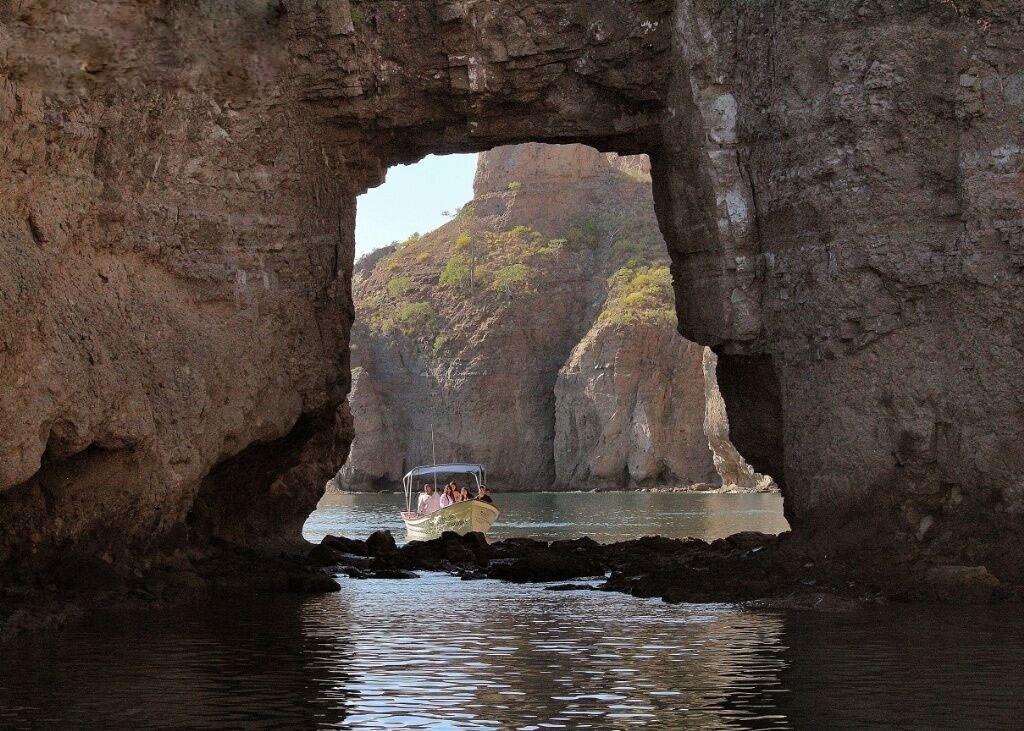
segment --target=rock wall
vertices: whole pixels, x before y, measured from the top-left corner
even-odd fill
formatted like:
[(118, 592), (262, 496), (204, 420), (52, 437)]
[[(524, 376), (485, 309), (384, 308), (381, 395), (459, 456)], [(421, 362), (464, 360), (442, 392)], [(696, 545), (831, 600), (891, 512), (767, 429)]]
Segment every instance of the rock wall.
[[(798, 532), (833, 548), (856, 548), (881, 539), (935, 559), (987, 563), (1018, 573), (1021, 563), (1008, 557), (1021, 546), (1019, 476), (1024, 465), (1020, 387), (1024, 380), (1019, 271), (1024, 215), (1021, 155), (1022, 12), (1019, 4), (998, 1), (973, 3), (747, 3), (716, 15), (706, 3), (678, 3), (673, 42), (684, 58), (669, 95), (677, 133), (653, 161), (659, 209), (677, 273), (681, 333), (718, 350), (722, 391), (736, 416), (753, 414), (761, 423), (734, 423), (734, 440), (742, 452), (783, 482), (788, 520)], [(706, 176), (703, 189), (678, 172), (696, 152)]]
[[(158, 542), (201, 543), (213, 529), (254, 544), (296, 535), (301, 514), (312, 507), (335, 441), (343, 453), (349, 431), (331, 424), (348, 388), (349, 277), (353, 200), (391, 165), (434, 152), (468, 151), (525, 141), (582, 142), (610, 151), (650, 154), (659, 219), (672, 257), (681, 333), (716, 350), (730, 411), (772, 414), (773, 434), (737, 422), (732, 434), (741, 451), (783, 466), (787, 513), (796, 533), (820, 546), (888, 543), (933, 561), (985, 562), (1003, 575), (1021, 574), (1024, 357), (1022, 292), (1022, 9), (1013, 0), (880, 2), (656, 0), (633, 2), (367, 0), (148, 3), (25, 0), (0, 6), (0, 182), (0, 374), (0, 563), (19, 566), (48, 552), (151, 553)], [(258, 480), (225, 481), (234, 464)]]
[(554, 457), (558, 483), (577, 489), (647, 485), (688, 485), (698, 483), (722, 484), (704, 430), (706, 405), (702, 347), (682, 338), (671, 328), (645, 324), (630, 326), (598, 322), (577, 346), (560, 372), (555, 388), (556, 400)]
[[(322, 479), (342, 456), (347, 429), (342, 418), (335, 451), (335, 412), (347, 390), (347, 334), (352, 315), (348, 287), (354, 204), (341, 179), (323, 174), (320, 134), (307, 118), (289, 118), (280, 103), (294, 95), (287, 77), (287, 26), (254, 5), (220, 6), (27, 2), (0, 7), (4, 52), (0, 61), (0, 314), (0, 563), (22, 570), (76, 553), (117, 558), (205, 540), (211, 532), (256, 542), (294, 540)], [(249, 474), (222, 489), (226, 472)]]

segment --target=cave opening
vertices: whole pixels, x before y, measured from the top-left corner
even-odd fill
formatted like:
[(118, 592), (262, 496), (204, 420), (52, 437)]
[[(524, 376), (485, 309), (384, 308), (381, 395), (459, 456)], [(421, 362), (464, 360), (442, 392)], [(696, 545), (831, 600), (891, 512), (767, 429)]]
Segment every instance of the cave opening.
[[(643, 495), (647, 532), (715, 538), (747, 530), (778, 532), (788, 529), (775, 476), (782, 471), (773, 451), (757, 451), (765, 428), (781, 449), (781, 423), (756, 417), (736, 420), (755, 457), (748, 462), (731, 440), (725, 402), (751, 403), (754, 394), (777, 399), (779, 389), (732, 393), (730, 380), (718, 388), (723, 360), (732, 375), (744, 364), (679, 335), (669, 248), (656, 212), (651, 161), (646, 155), (617, 155), (582, 144), (526, 143), (492, 148), (478, 154), (430, 155), (411, 165), (391, 168), (384, 183), (360, 197), (356, 217), (350, 407), (355, 436), (348, 455), (304, 529), (306, 538), (318, 542), (325, 533), (386, 528), (404, 535), (395, 493), (408, 469), (434, 460), (486, 464), (491, 487), (499, 491), (560, 492), (562, 497), (502, 497), (537, 525), (593, 520), (584, 500), (564, 497), (590, 491)], [(679, 514), (666, 501), (681, 491), (702, 496), (704, 524), (675, 525), (661, 516)], [(629, 506), (609, 503), (603, 509), (628, 512)], [(361, 515), (346, 531), (345, 516)]]

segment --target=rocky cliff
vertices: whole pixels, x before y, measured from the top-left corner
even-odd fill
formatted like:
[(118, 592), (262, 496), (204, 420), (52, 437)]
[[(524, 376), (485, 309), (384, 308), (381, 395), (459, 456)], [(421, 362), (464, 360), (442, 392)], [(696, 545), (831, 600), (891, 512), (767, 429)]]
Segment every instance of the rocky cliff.
[(721, 484), (714, 461), (737, 487), (753, 488), (758, 479), (730, 444), (713, 453), (704, 426), (716, 435), (729, 432), (724, 410), (706, 411), (706, 389), (717, 390), (713, 368), (705, 373), (702, 348), (677, 335), (670, 275), (654, 212), (647, 158), (604, 155), (589, 147), (527, 144), (500, 148), (480, 154), (473, 198), (445, 227), (366, 258), (356, 265), (353, 391), (350, 400), (356, 437), (336, 484), (348, 490), (395, 486), (408, 468), (431, 460), (431, 428), (440, 460), (484, 462), (492, 485), (500, 489), (611, 488), (662, 485)]
[[(644, 485), (720, 485), (722, 481), (715, 469), (714, 459), (704, 427), (706, 415), (705, 376), (702, 364), (703, 348), (680, 337), (670, 322), (612, 323), (598, 319), (561, 368), (555, 389), (556, 399), (554, 454), (557, 482), (574, 489)], [(742, 487), (754, 488), (754, 481), (745, 481)]]
[[(659, 0), (256, 0), (246, 3), (26, 0), (0, 4), (0, 454), (0, 563), (32, 577), (47, 577), (45, 558), (131, 556), (140, 566), (170, 548), (201, 548), (217, 538), (257, 546), (295, 539), (351, 435), (345, 416), (354, 199), (393, 165), (433, 152), (476, 151), (522, 142), (582, 143), (625, 154), (649, 153), (658, 218), (668, 247), (681, 334), (716, 351), (720, 391), (731, 412), (731, 438), (754, 466), (778, 478), (795, 535), (831, 556), (880, 544), (928, 562), (989, 565), (999, 575), (1023, 576), (1024, 300), (1021, 290), (1024, 71), (1021, 6), (1016, 0), (870, 2)], [(552, 340), (571, 326), (550, 322)]]

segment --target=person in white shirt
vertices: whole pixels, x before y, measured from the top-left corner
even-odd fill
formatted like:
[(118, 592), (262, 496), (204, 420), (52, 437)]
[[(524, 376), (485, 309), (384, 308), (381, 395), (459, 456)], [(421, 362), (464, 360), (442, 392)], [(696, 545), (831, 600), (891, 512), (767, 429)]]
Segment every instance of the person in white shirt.
[(424, 515), (430, 512), (432, 512), (429, 507), (433, 500), (434, 492), (433, 486), (429, 483), (423, 486), (423, 490), (419, 495), (417, 506), (417, 513)]
[(437, 488), (432, 486), (433, 493), (430, 497), (425, 506), (425, 512), (429, 514), (438, 510), (441, 506), (440, 502), (441, 496), (440, 492)]
[(445, 486), (444, 493), (440, 499), (440, 508), (444, 508), (454, 504), (455, 501), (452, 486), (450, 484)]

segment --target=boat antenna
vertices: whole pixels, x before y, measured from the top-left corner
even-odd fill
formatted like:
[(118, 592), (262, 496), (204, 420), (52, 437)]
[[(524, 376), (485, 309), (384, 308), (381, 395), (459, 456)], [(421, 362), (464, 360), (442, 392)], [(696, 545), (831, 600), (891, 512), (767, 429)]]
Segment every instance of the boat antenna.
[(432, 456), (434, 471), (433, 469), (433, 474), (434, 490), (436, 495), (437, 490), (436, 453), (433, 422), (431, 425), (431, 434)]

